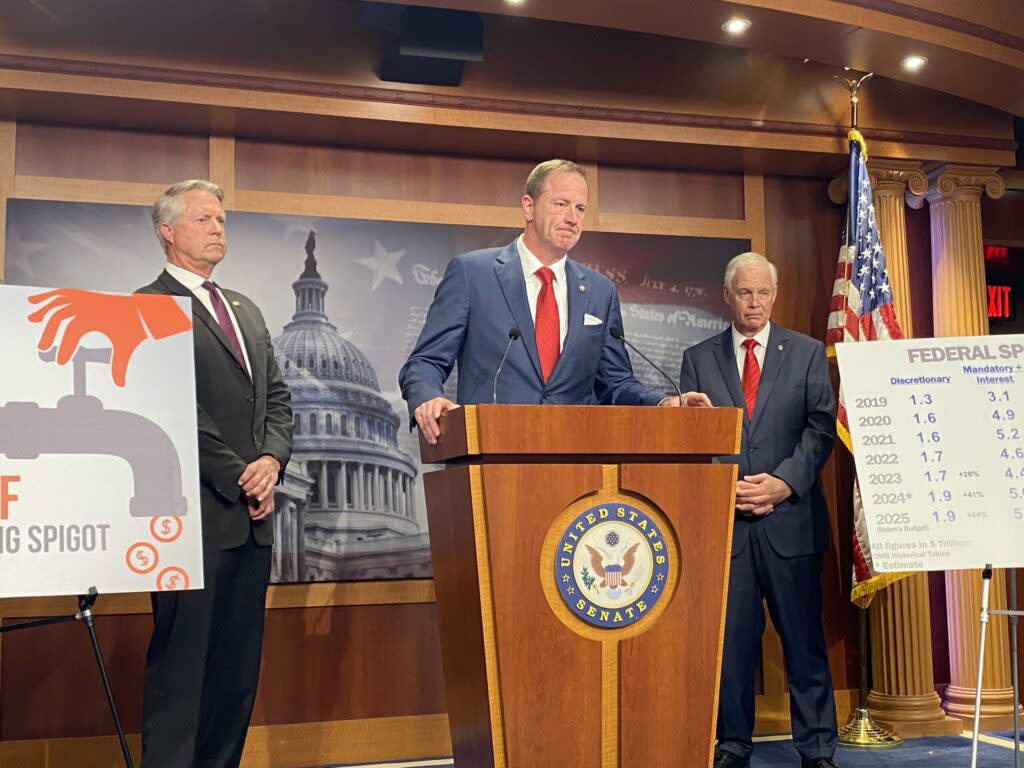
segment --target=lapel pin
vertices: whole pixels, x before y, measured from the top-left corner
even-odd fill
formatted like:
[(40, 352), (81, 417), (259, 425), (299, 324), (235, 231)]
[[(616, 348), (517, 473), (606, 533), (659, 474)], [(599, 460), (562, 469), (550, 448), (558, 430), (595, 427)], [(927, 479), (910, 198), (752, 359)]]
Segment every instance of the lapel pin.
[(781, 344), (780, 343), (777, 347), (778, 351), (782, 351), (783, 349), (783, 345)]
[(581, 283), (578, 287), (580, 292), (585, 292), (586, 290), (586, 286), (582, 284)]

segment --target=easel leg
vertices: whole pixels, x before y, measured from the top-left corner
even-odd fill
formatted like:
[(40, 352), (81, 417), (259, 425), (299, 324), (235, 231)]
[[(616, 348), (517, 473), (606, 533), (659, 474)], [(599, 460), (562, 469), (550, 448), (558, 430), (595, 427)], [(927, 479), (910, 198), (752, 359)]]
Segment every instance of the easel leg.
[(1020, 750), (1020, 699), (1018, 645), (1018, 624), (1019, 614), (1017, 602), (1017, 573), (1015, 568), (1008, 571), (1009, 584), (1009, 603), (1008, 607), (1011, 636), (1011, 669), (1014, 707), (1013, 719), (1014, 725), (1014, 768), (1019, 768)]
[(126, 768), (134, 768), (124, 729), (120, 720), (108, 674), (95, 630), (92, 611), (98, 592), (92, 587), (87, 594), (78, 596), (79, 616), (85, 625), (89, 636), (109, 706), (114, 722), (119, 742)]
[(982, 676), (984, 667), (985, 645), (989, 615), (988, 610), (990, 589), (992, 574), (992, 566), (988, 563), (983, 570), (982, 581), (981, 605), (979, 618), (980, 628), (980, 640), (976, 684), (975, 706), (972, 737), (971, 768), (977, 768), (977, 757), (980, 726), (980, 715), (982, 692)]

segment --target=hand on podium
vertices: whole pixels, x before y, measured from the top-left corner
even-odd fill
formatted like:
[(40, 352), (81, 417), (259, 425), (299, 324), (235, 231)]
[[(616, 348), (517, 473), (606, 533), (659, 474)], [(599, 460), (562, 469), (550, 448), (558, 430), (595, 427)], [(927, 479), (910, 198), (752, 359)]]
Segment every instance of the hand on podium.
[(421, 434), (429, 445), (435, 445), (440, 434), (439, 418), (443, 414), (460, 406), (443, 397), (436, 397), (423, 403), (414, 410), (414, 417)]
[(712, 403), (706, 394), (699, 392), (687, 392), (679, 396), (674, 396), (666, 397), (657, 404), (661, 407), (712, 407)]

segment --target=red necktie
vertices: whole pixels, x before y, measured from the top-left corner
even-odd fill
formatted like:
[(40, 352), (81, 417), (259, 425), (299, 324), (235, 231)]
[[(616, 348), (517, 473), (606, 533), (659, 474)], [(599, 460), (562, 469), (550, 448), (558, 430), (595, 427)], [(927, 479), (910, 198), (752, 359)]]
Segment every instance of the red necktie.
[(543, 382), (547, 383), (560, 352), (560, 322), (558, 309), (552, 284), (554, 273), (550, 268), (541, 266), (534, 274), (541, 280), (542, 284), (537, 300), (535, 322), (535, 333), (536, 343)]
[(752, 419), (756, 400), (760, 374), (760, 368), (753, 349), (757, 346), (757, 341), (751, 337), (742, 342), (746, 350), (743, 372), (742, 385), (748, 418)]

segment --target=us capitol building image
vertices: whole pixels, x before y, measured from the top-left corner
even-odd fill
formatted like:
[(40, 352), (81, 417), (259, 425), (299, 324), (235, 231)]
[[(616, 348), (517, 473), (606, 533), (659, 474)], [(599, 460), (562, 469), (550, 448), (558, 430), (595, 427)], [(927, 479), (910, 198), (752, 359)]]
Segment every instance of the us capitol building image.
[(282, 375), (290, 389), (295, 422), (293, 453), (282, 484), (276, 490), (275, 541), (271, 579), (277, 582), (385, 579), (431, 576), (428, 537), (416, 518), (413, 493), (418, 471), (416, 460), (398, 447), (399, 416), (381, 394), (376, 373), (361, 350), (338, 334), (326, 315), (324, 298), (329, 287), (317, 270), (315, 233), (309, 232), (304, 270), (292, 286), (295, 296), (295, 313), (273, 344)]

